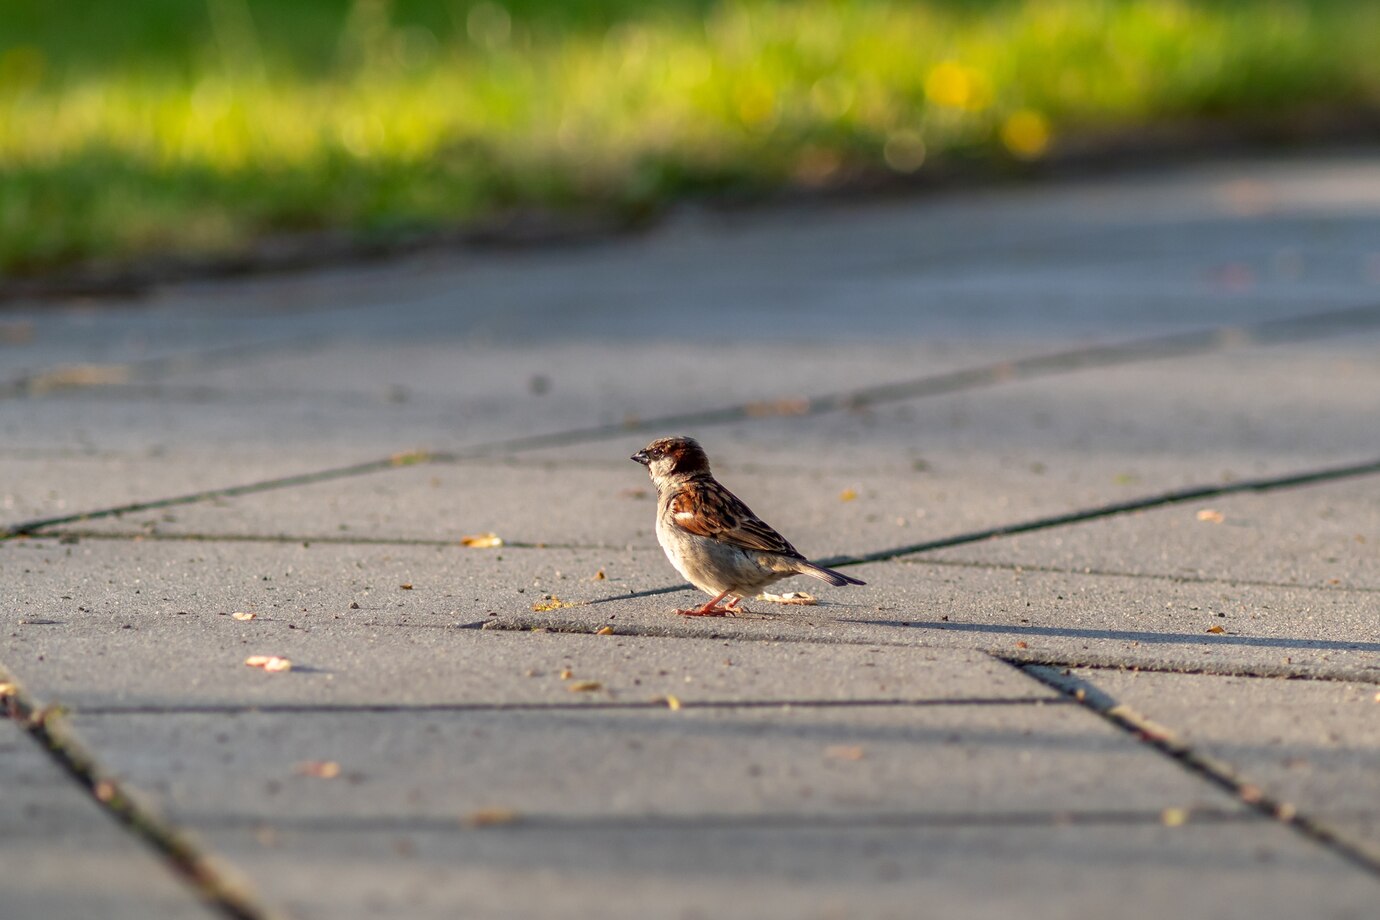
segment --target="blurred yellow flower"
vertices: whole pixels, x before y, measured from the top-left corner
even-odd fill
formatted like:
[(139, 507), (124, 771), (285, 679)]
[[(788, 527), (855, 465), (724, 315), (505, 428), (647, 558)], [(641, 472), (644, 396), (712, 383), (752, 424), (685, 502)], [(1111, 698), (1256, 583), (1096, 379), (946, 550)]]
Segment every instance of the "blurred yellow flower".
[(1051, 138), (1050, 126), (1045, 116), (1038, 112), (1030, 109), (1020, 109), (1009, 115), (1002, 124), (1000, 134), (1002, 142), (1009, 152), (1020, 159), (1037, 159), (1048, 150)]
[(933, 67), (925, 79), (925, 92), (928, 99), (937, 105), (969, 111), (980, 111), (990, 105), (992, 95), (989, 81), (981, 72), (953, 61), (944, 61)]

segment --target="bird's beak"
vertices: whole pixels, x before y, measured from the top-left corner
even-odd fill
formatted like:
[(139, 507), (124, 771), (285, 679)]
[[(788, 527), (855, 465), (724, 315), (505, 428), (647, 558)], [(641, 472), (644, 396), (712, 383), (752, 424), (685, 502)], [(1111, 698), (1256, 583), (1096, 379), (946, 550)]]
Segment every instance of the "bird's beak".
[(630, 459), (641, 464), (646, 465), (649, 463), (650, 459), (645, 450), (633, 454)]

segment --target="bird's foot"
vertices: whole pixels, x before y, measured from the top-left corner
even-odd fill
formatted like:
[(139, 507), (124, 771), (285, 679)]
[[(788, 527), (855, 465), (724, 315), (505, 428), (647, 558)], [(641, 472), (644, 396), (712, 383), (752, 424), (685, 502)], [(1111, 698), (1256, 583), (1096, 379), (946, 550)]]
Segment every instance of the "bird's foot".
[(736, 612), (726, 607), (719, 607), (708, 605), (706, 607), (687, 609), (678, 609), (675, 611), (678, 615), (687, 616), (726, 617), (736, 615)]

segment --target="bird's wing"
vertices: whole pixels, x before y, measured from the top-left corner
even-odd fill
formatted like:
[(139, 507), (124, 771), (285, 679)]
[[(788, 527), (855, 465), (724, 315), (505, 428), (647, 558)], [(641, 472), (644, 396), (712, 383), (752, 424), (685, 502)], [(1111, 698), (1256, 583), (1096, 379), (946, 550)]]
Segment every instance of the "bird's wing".
[(674, 524), (691, 533), (747, 549), (803, 558), (789, 542), (771, 527), (761, 520), (738, 498), (721, 486), (717, 489), (687, 488), (674, 495), (669, 504), (669, 514)]

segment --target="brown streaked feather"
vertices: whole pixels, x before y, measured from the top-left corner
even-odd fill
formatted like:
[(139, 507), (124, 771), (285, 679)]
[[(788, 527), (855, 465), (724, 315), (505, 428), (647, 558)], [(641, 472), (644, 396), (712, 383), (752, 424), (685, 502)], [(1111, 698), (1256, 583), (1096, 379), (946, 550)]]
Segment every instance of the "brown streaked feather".
[(747, 549), (774, 553), (794, 558), (804, 558), (788, 541), (754, 514), (749, 507), (725, 488), (704, 490), (695, 483), (690, 483), (670, 499), (669, 508), (672, 522), (688, 532)]

